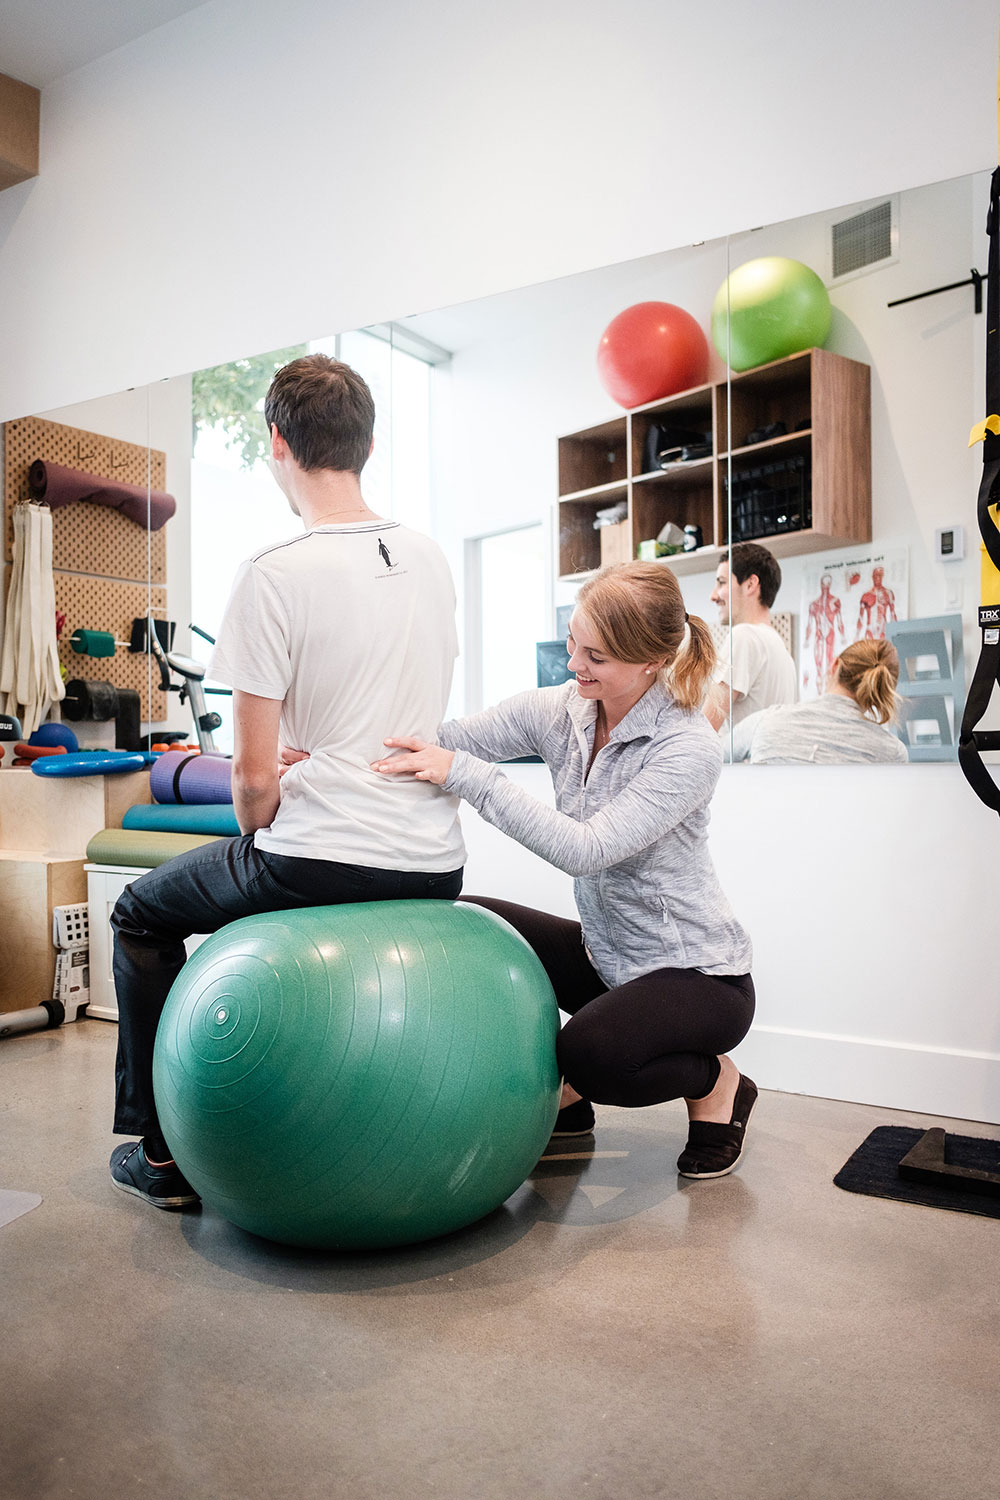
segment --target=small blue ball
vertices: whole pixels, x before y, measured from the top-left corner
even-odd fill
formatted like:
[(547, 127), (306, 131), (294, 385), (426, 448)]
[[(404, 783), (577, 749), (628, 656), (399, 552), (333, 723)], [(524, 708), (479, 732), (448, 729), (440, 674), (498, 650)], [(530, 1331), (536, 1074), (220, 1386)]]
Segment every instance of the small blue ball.
[(64, 746), (68, 753), (78, 752), (79, 746), (77, 736), (68, 726), (57, 722), (48, 722), (40, 725), (30, 737), (28, 741), (28, 745), (49, 747), (56, 746)]

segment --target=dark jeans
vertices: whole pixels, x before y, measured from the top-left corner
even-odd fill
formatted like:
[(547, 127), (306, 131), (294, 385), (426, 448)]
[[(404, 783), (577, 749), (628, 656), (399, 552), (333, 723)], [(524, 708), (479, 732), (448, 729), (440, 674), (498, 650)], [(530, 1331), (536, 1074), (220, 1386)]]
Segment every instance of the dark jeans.
[(681, 1098), (704, 1098), (714, 1087), (719, 1075), (718, 1056), (733, 1049), (748, 1032), (756, 1006), (751, 976), (714, 976), (692, 969), (661, 968), (609, 990), (586, 956), (580, 923), (503, 901), (471, 896), (462, 898), (496, 912), (518, 930), (538, 956), (552, 984), (559, 1007), (572, 1016), (558, 1035), (557, 1056), (560, 1072), (578, 1093), (594, 1102), (635, 1107)]
[(115, 935), (113, 968), (119, 1013), (114, 1132), (146, 1137), (152, 1159), (163, 1160), (169, 1154), (159, 1130), (152, 1090), (152, 1060), (157, 1027), (169, 991), (186, 959), (184, 940), (194, 933), (209, 933), (245, 916), (296, 908), (381, 900), (431, 898), (454, 900), (461, 891), (462, 870), (440, 874), (388, 870), (266, 853), (256, 848), (251, 835), (219, 840), (178, 856), (137, 879), (122, 894), (110, 919)]

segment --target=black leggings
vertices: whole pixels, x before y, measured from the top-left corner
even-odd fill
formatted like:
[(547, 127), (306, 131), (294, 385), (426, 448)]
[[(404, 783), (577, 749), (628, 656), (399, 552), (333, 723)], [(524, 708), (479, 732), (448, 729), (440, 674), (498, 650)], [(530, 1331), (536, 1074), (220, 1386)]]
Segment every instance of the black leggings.
[(748, 1033), (755, 1010), (754, 987), (750, 975), (712, 976), (693, 969), (661, 968), (609, 990), (588, 959), (579, 923), (500, 900), (462, 896), (502, 916), (526, 939), (541, 961), (552, 984), (559, 1007), (572, 1016), (559, 1033), (556, 1055), (562, 1075), (582, 1096), (595, 1102), (630, 1107), (646, 1106), (678, 1098), (702, 1098), (713, 1090), (720, 1071), (718, 1056), (734, 1048)]

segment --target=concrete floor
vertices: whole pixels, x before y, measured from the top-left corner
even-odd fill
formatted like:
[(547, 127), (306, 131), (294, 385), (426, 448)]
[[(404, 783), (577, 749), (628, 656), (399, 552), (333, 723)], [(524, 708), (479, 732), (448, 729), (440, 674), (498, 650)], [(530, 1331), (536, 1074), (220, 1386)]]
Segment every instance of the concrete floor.
[[(830, 1179), (876, 1124), (923, 1124), (926, 1118), (777, 1093), (762, 1096), (739, 1173), (716, 1182), (682, 1184), (673, 1167), (686, 1131), (678, 1105), (637, 1112), (601, 1109), (594, 1151), (567, 1142), (563, 1159), (544, 1163), (502, 1210), (462, 1234), (411, 1250), (349, 1257), (296, 1252), (253, 1239), (208, 1212), (161, 1213), (110, 1188), (106, 1165), (115, 1026), (93, 1020), (0, 1043), (0, 1187), (42, 1194), (42, 1205), (0, 1228), (0, 1492), (6, 1500), (127, 1500), (150, 1493), (160, 1500), (413, 1500), (498, 1500), (525, 1495), (554, 1500), (758, 1500), (993, 1500), (998, 1491), (1000, 1221), (842, 1193)], [(982, 1126), (955, 1126), (969, 1134), (1000, 1135)]]

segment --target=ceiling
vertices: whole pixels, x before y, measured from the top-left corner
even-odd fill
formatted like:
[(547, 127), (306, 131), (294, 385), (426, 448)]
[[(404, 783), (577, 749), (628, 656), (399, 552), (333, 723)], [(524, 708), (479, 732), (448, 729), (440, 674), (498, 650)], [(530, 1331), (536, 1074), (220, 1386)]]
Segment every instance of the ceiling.
[(148, 33), (183, 14), (199, 8), (207, 0), (0, 0), (0, 72), (38, 88)]

